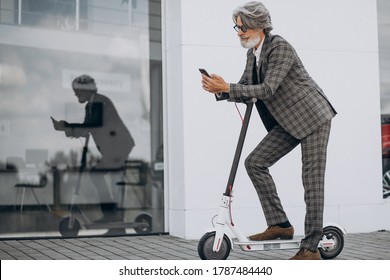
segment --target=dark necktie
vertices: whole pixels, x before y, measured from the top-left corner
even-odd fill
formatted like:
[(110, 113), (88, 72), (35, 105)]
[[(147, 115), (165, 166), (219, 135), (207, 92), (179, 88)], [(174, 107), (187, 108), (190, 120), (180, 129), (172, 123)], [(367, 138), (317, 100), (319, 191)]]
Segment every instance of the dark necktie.
[(259, 80), (257, 68), (256, 56), (254, 56), (253, 71), (252, 75), (252, 79), (254, 86), (255, 84), (259, 84), (262, 82), (260, 81)]

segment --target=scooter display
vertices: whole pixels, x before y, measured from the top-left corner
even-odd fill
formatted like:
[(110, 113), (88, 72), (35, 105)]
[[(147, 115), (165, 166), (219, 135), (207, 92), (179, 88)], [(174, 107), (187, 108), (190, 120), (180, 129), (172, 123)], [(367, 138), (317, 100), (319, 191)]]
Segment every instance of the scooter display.
[[(246, 109), (230, 173), (227, 185), (225, 191), (222, 196), (221, 203), (219, 207), (218, 213), (213, 219), (213, 223), (214, 229), (204, 234), (198, 242), (198, 253), (200, 258), (204, 260), (223, 260), (227, 259), (234, 244), (238, 246), (244, 251), (263, 251), (285, 249), (300, 249), (301, 239), (283, 240), (251, 241), (245, 235), (232, 220), (231, 210), (233, 186), (246, 135), (253, 106), (258, 100), (254, 98), (245, 102)], [(318, 245), (322, 259), (331, 259), (340, 254), (344, 246), (344, 237), (346, 234), (345, 230), (337, 224), (325, 224), (323, 231), (323, 236)], [(234, 242), (230, 236), (226, 234), (226, 227), (229, 228), (235, 237)]]
[[(59, 224), (58, 229), (60, 233), (63, 237), (76, 237), (81, 229), (96, 230), (100, 229), (109, 230), (123, 230), (123, 234), (126, 229), (134, 229), (136, 233), (147, 233), (152, 231), (152, 216), (148, 213), (145, 212), (138, 215), (133, 223), (118, 221), (101, 222), (97, 223), (90, 220), (86, 214), (76, 205), (76, 201), (80, 194), (81, 181), (82, 175), (85, 170), (87, 163), (88, 146), (90, 135), (88, 134), (85, 141), (82, 153), (81, 162), (78, 172), (77, 182), (76, 184), (69, 211), (70, 215), (62, 218)], [(122, 181), (117, 183), (118, 186), (126, 186), (125, 182)]]

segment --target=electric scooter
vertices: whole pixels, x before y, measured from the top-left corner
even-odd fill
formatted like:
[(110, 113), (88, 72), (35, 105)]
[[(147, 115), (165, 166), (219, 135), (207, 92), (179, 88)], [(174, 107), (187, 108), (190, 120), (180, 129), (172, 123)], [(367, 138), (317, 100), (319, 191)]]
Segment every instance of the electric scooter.
[[(134, 229), (138, 233), (146, 233), (151, 232), (152, 226), (152, 216), (148, 213), (142, 213), (138, 215), (133, 223), (117, 221), (97, 223), (90, 220), (76, 204), (76, 199), (80, 196), (81, 178), (86, 166), (87, 160), (88, 145), (90, 136), (90, 133), (86, 137), (82, 153), (81, 163), (78, 172), (78, 176), (73, 197), (72, 198), (69, 211), (70, 215), (61, 219), (58, 229), (60, 233), (63, 237), (76, 237), (81, 229), (91, 229), (98, 230), (96, 229), (107, 230), (120, 230), (123, 232), (127, 229)], [(122, 186), (127, 184), (124, 182), (118, 182), (117, 185)]]
[[(204, 260), (223, 260), (227, 259), (232, 248), (232, 244), (236, 244), (244, 251), (264, 251), (280, 249), (300, 249), (301, 239), (284, 240), (250, 241), (232, 220), (231, 210), (233, 186), (249, 122), (253, 106), (258, 100), (254, 98), (245, 102), (246, 109), (237, 146), (226, 189), (223, 194), (218, 213), (213, 219), (213, 223), (214, 229), (204, 234), (199, 241), (198, 246), (198, 253), (200, 258)], [(326, 224), (323, 230), (323, 236), (318, 245), (322, 259), (331, 259), (340, 254), (344, 246), (344, 240), (345, 230), (337, 224)], [(229, 228), (236, 238), (234, 242), (225, 232), (226, 226)]]

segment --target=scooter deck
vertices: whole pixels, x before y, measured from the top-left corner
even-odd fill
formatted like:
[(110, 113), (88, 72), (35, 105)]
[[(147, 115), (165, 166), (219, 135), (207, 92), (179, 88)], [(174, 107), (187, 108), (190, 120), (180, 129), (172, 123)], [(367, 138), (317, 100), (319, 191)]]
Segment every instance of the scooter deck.
[(237, 245), (243, 250), (246, 251), (264, 251), (282, 249), (295, 249), (299, 248), (301, 243), (301, 239), (300, 239), (294, 238), (296, 239), (287, 240), (277, 239), (273, 240), (259, 241), (250, 241), (252, 240), (241, 242), (237, 241), (233, 243)]

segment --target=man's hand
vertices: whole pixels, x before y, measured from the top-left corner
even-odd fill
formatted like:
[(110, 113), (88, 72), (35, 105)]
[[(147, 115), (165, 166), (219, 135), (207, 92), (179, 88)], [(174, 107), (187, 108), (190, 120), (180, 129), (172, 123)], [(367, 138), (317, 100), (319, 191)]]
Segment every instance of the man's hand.
[(60, 121), (55, 120), (52, 116), (51, 118), (53, 125), (54, 129), (58, 131), (63, 131), (65, 130), (66, 122), (62, 120)]
[(224, 92), (229, 92), (230, 88), (229, 84), (225, 82), (223, 78), (220, 76), (212, 73), (211, 78), (206, 76), (207, 75), (202, 75), (202, 85), (203, 89), (209, 92), (214, 94), (218, 94)]

